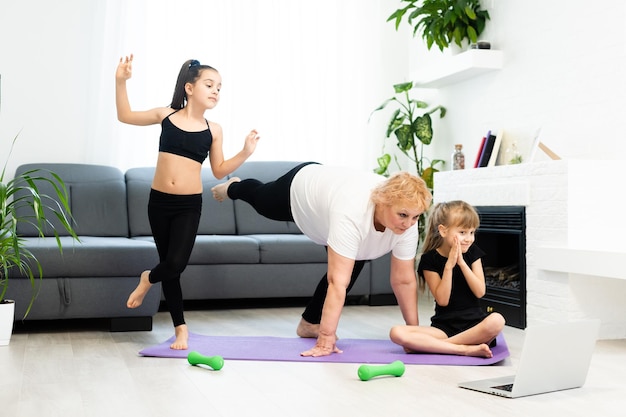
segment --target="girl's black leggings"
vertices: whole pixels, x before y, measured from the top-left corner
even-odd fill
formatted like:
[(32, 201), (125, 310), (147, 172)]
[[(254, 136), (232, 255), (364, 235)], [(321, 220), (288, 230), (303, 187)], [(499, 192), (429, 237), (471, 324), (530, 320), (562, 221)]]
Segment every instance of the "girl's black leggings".
[(164, 297), (167, 303), (174, 326), (185, 324), (182, 291), (180, 281), (181, 274), (186, 267), (194, 245), (200, 219), (202, 204), (202, 194), (186, 195), (172, 195), (151, 189), (148, 207), (149, 220), (159, 256), (160, 263), (151, 270), (149, 277), (151, 283), (161, 282)]
[[(227, 190), (228, 197), (232, 200), (240, 199), (248, 203), (260, 214), (269, 219), (280, 221), (293, 221), (290, 202), (290, 188), (294, 177), (301, 168), (315, 162), (308, 162), (299, 165), (274, 181), (264, 183), (255, 179), (245, 179), (239, 182), (233, 182)], [(322, 311), (328, 287), (327, 273), (320, 280), (313, 296), (308, 303), (302, 316), (308, 323), (320, 324)], [(356, 261), (347, 291), (351, 289), (363, 268), (365, 261)]]

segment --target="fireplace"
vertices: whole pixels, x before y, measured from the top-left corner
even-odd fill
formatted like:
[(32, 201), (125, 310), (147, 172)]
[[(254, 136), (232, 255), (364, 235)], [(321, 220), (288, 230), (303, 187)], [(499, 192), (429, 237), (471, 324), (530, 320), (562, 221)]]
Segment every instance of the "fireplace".
[(487, 255), (482, 259), (486, 282), (486, 294), (481, 300), (481, 305), (489, 312), (498, 312), (505, 317), (507, 325), (523, 329), (526, 328), (526, 265), (525, 206), (475, 206), (480, 218), (480, 225), (476, 233), (476, 243)]

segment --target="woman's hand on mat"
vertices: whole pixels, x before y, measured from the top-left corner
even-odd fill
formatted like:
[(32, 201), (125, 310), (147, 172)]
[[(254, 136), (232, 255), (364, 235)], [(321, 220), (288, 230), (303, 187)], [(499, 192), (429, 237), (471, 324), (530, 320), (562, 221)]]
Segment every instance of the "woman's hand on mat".
[(314, 357), (327, 356), (333, 353), (343, 353), (343, 351), (337, 348), (336, 343), (337, 338), (334, 334), (329, 336), (327, 335), (320, 334), (317, 339), (316, 345), (311, 349), (307, 351), (301, 353), (301, 356), (306, 356)]

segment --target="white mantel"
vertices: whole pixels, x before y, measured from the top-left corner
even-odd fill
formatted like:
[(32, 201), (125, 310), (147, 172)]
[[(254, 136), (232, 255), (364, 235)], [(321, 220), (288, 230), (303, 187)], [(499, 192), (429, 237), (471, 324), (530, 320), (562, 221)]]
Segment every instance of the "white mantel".
[(621, 183), (626, 176), (622, 171), (625, 164), (621, 161), (560, 160), (514, 165), (441, 172), (435, 174), (434, 202), (462, 199), (476, 206), (492, 206), (521, 205), (526, 207), (527, 313), (527, 325), (592, 317), (600, 318), (602, 322), (600, 337), (605, 339), (626, 338), (626, 231), (626, 223), (620, 214), (620, 201), (623, 195)]

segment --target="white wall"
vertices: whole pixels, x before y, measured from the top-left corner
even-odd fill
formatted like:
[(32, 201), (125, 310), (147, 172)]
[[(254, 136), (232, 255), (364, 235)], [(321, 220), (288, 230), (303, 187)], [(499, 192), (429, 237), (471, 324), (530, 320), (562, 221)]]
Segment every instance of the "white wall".
[[(87, 2), (80, 0), (12, 0), (0, 4), (0, 155), (6, 155), (11, 138), (21, 129), (21, 136), (7, 171), (24, 162), (49, 161), (108, 163), (127, 168), (138, 153), (142, 164), (154, 161), (157, 130), (120, 126), (114, 117), (113, 74), (118, 56), (133, 51), (139, 56), (135, 75), (168, 91), (155, 98), (152, 84), (138, 88), (133, 97), (137, 105), (155, 106), (168, 101), (181, 59), (188, 59), (188, 39), (206, 39), (206, 49), (197, 52), (209, 61), (216, 46), (240, 33), (242, 28), (272, 26), (274, 30), (265, 37), (275, 42), (279, 33), (301, 42), (303, 51), (291, 51), (282, 62), (255, 55), (249, 64), (246, 54), (224, 53), (215, 64), (228, 84), (224, 91), (218, 121), (225, 127), (230, 154), (239, 148), (244, 133), (257, 122), (265, 140), (254, 159), (305, 159), (318, 152), (318, 137), (331, 137), (334, 145), (324, 149), (323, 162), (373, 167), (381, 149), (386, 115), (378, 115), (368, 124), (369, 112), (392, 93), (391, 84), (406, 81), (439, 51), (426, 51), (420, 39), (412, 40), (408, 26), (397, 32), (385, 20), (396, 4), (387, 0), (339, 2), (333, 16), (312, 13), (286, 14), (284, 6), (296, 2), (283, 0), (227, 2), (239, 5), (236, 14), (225, 14), (219, 0), (201, 2), (201, 10), (188, 0), (175, 4), (159, 0), (148, 2), (154, 9), (172, 10), (173, 18), (158, 25), (159, 35), (142, 40), (131, 37), (133, 25), (154, 26), (153, 11), (143, 13), (144, 21), (108, 22), (104, 19), (124, 4), (140, 9), (145, 0)], [(626, 152), (625, 127), (626, 5), (620, 0), (598, 0), (591, 5), (581, 0), (483, 0), (492, 15), (484, 37), (505, 54), (503, 70), (445, 88), (420, 92), (429, 103), (446, 105), (449, 114), (441, 121), (435, 121), (434, 157), (448, 159), (454, 143), (463, 143), (467, 161), (472, 162), (481, 138), (488, 129), (502, 129), (529, 133), (542, 126), (544, 142), (565, 158), (622, 159)], [(339, 74), (335, 84), (318, 86), (320, 104), (302, 112), (303, 98), (285, 97), (285, 90), (297, 90), (315, 81), (310, 65), (325, 74)], [(322, 49), (335, 48), (324, 62), (298, 66), (307, 48)], [(246, 105), (246, 89), (264, 92), (268, 102), (258, 105), (262, 118)], [(303, 71), (302, 85), (283, 85), (275, 81), (292, 71)], [(346, 75), (367, 70), (374, 74), (366, 83), (352, 85)], [(219, 22), (227, 22), (232, 28), (211, 38), (209, 29)], [(360, 33), (343, 33), (343, 24), (361, 19)], [(312, 10), (335, 2), (331, 1), (297, 3)], [(334, 34), (340, 47), (319, 41), (326, 32)], [(295, 132), (293, 121), (300, 121), (305, 133)], [(191, 25), (177, 14), (189, 11)], [(373, 12), (379, 15), (380, 24), (370, 20)], [(244, 49), (245, 38), (234, 41)], [(270, 71), (256, 71), (259, 66), (276, 70)], [(155, 70), (163, 71), (155, 82)], [(129, 138), (119, 144), (120, 135)]]
[[(520, 148), (529, 148), (535, 129), (542, 127), (541, 140), (561, 157), (576, 159), (626, 159), (626, 142), (623, 135), (626, 130), (626, 32), (626, 2), (619, 0), (599, 0), (592, 3), (580, 0), (483, 0), (482, 4), (489, 8), (491, 19), (482, 38), (491, 42), (492, 48), (503, 50), (504, 62), (502, 70), (439, 89), (437, 101), (450, 111), (435, 134), (437, 154), (448, 159), (455, 143), (463, 143), (467, 162), (473, 163), (482, 136), (489, 130), (501, 129), (521, 138)], [(416, 75), (442, 53), (437, 50), (427, 51), (420, 40), (410, 47), (416, 50), (411, 67), (411, 74)]]
[(290, 0), (242, 0), (235, 2), (215, 0), (181, 0), (175, 3), (163, 0), (101, 0), (93, 2), (78, 0), (16, 0), (3, 2), (0, 8), (0, 74), (2, 78), (0, 97), (0, 155), (6, 155), (13, 135), (22, 131), (8, 169), (10, 175), (19, 163), (45, 161), (85, 162), (113, 165), (125, 169), (132, 166), (153, 165), (156, 159), (159, 126), (139, 127), (122, 125), (116, 120), (114, 101), (114, 72), (120, 55), (135, 53), (134, 74), (128, 85), (132, 106), (137, 109), (168, 105), (178, 71), (184, 60), (194, 58), (218, 68), (223, 78), (222, 100), (215, 110), (205, 116), (221, 124), (225, 132), (224, 150), (227, 157), (240, 150), (245, 136), (251, 128), (258, 128), (263, 138), (252, 160), (283, 159), (308, 160), (373, 168), (384, 130), (384, 118), (368, 124), (369, 113), (387, 97), (392, 85), (408, 72), (409, 60), (405, 53), (410, 36), (400, 37), (384, 19), (394, 8), (385, 0), (363, 2), (359, 0), (305, 2)]
[(7, 170), (11, 177), (18, 163), (45, 160), (50, 162), (67, 161), (79, 161), (83, 159), (85, 138), (90, 134), (87, 103), (91, 84), (92, 70), (89, 54), (94, 11), (89, 2), (78, 0), (65, 0), (58, 2), (23, 0), (17, 1), (2, 1), (0, 8), (0, 67), (1, 85), (0, 98), (0, 163), (4, 164), (12, 139), (21, 131), (20, 137)]

